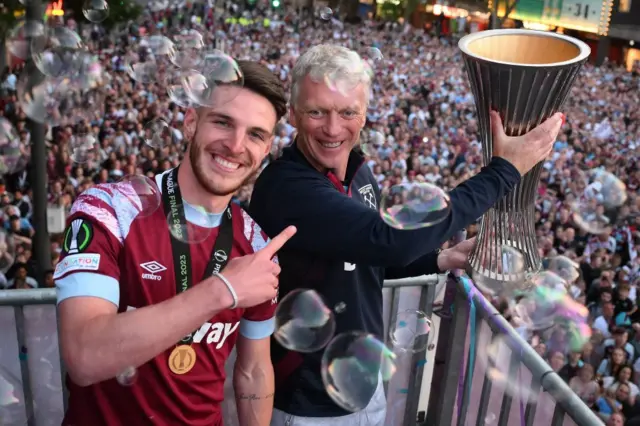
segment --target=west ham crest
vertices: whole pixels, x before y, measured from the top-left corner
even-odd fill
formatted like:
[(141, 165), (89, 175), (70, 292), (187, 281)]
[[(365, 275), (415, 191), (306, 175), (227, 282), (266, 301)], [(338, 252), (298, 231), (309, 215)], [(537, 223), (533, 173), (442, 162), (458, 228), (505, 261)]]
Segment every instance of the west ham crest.
[(366, 205), (372, 209), (377, 210), (377, 205), (376, 200), (375, 193), (371, 184), (368, 184), (358, 189), (358, 191), (362, 196), (363, 200)]

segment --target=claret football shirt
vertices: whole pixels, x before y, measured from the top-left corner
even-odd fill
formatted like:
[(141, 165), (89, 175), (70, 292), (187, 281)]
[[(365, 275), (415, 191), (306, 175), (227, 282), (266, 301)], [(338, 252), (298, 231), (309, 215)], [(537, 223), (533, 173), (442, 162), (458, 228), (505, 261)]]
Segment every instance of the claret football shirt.
[[(161, 204), (153, 214), (140, 215), (140, 200), (129, 183), (96, 185), (80, 195), (72, 207), (63, 244), (63, 254), (53, 275), (58, 289), (58, 303), (69, 298), (83, 296), (99, 297), (113, 303), (122, 312), (159, 303), (176, 295), (174, 264), (167, 221)], [(137, 369), (137, 379), (132, 386), (122, 386), (115, 378), (84, 388), (78, 386), (68, 379), (69, 405), (63, 425), (193, 425), (219, 426), (223, 424), (220, 406), (225, 378), (225, 362), (235, 344), (238, 334), (255, 340), (272, 335), (275, 322), (273, 316), (278, 298), (249, 309), (229, 309), (221, 312), (200, 326), (195, 333), (192, 346), (197, 353), (197, 361), (192, 370), (182, 375), (176, 375), (168, 368), (168, 358), (173, 346)], [(193, 285), (201, 281), (217, 236), (221, 215), (211, 215), (204, 221), (200, 211), (185, 203), (186, 219), (195, 225), (188, 231), (208, 233), (204, 241), (190, 245)], [(234, 204), (232, 208), (233, 218), (233, 243), (230, 258), (251, 254), (267, 245), (268, 238), (244, 210)], [(162, 175), (157, 175), (156, 184), (161, 191)]]

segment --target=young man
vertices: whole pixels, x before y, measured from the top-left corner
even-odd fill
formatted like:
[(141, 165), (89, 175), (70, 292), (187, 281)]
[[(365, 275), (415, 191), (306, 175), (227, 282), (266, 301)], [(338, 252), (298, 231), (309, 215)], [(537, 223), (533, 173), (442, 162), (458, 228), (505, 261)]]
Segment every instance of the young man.
[[(393, 229), (382, 220), (378, 211), (380, 194), (377, 182), (361, 156), (353, 151), (365, 122), (371, 81), (360, 57), (354, 52), (340, 46), (318, 45), (303, 54), (294, 65), (290, 117), (298, 132), (296, 142), (262, 172), (255, 185), (249, 212), (269, 235), (276, 235), (290, 224), (296, 226), (297, 232), (280, 256), (282, 270), (280, 291), (282, 296), (299, 287), (311, 288), (322, 294), (330, 307), (342, 301), (348, 308), (337, 316), (336, 334), (355, 330), (369, 332), (383, 339), (382, 288), (384, 279), (416, 276), (464, 267), (473, 241), (469, 240), (439, 253), (439, 247), (461, 229), (472, 223), (514, 187), (522, 176), (549, 153), (562, 122), (559, 113), (525, 136), (514, 138), (505, 136), (499, 116), (493, 116), (494, 158), (480, 173), (460, 185), (450, 193), (452, 208), (448, 218), (435, 226), (413, 231)], [(349, 413), (333, 403), (322, 385), (320, 364), (322, 352), (307, 354), (288, 352), (274, 340), (272, 350), (276, 379), (273, 426), (295, 425), (305, 426), (366, 424), (370, 426), (383, 426), (385, 418), (385, 398), (381, 384), (370, 387), (370, 405), (358, 413)]]
[[(241, 425), (269, 425), (274, 388), (269, 343), (274, 326), (273, 315), (277, 300), (279, 266), (273, 257), (278, 249), (296, 232), (292, 226), (270, 242), (255, 222), (230, 199), (235, 191), (253, 176), (270, 150), (275, 126), (287, 107), (281, 83), (265, 67), (253, 62), (238, 63), (244, 75), (244, 87), (220, 86), (211, 95), (225, 100), (213, 108), (188, 109), (184, 123), (185, 140), (189, 141), (188, 154), (179, 167), (156, 177), (155, 182), (162, 195), (162, 204), (154, 213), (141, 215), (136, 190), (126, 183), (98, 185), (83, 193), (74, 203), (65, 237), (63, 256), (55, 271), (58, 296), (62, 354), (71, 380), (67, 381), (71, 398), (63, 425), (223, 425), (220, 403), (223, 399), (224, 363), (233, 347), (237, 344), (234, 383)], [(136, 380), (132, 386), (123, 386), (114, 378), (133, 367), (137, 369)]]

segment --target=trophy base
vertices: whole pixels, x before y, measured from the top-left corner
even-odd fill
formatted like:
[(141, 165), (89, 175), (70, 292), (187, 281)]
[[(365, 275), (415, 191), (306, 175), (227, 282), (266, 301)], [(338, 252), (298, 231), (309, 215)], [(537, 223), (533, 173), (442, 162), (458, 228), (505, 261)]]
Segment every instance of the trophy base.
[(483, 294), (493, 296), (512, 296), (520, 292), (524, 293), (533, 289), (533, 284), (528, 278), (531, 274), (535, 274), (537, 271), (531, 273), (509, 274), (504, 274), (498, 273), (487, 268), (475, 270), (469, 264), (465, 271), (471, 278), (474, 283)]
[[(468, 264), (466, 271), (480, 291), (491, 296), (512, 296), (519, 292), (527, 292), (533, 288), (533, 284), (529, 278), (531, 275), (540, 271), (541, 267), (540, 263), (534, 263), (530, 261), (533, 257), (526, 249), (522, 249), (514, 241), (508, 240), (489, 248), (482, 258), (477, 258)], [(521, 266), (510, 271), (509, 269), (513, 267), (513, 263), (503, 258), (503, 252), (505, 248), (519, 252), (523, 257)], [(532, 263), (537, 266), (531, 268)], [(486, 262), (478, 262), (482, 259)]]

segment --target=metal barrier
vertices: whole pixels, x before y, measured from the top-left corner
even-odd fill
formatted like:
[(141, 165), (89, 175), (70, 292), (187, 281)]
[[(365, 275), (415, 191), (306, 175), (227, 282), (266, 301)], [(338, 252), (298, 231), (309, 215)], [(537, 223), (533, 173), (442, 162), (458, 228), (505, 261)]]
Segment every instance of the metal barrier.
[[(430, 347), (418, 353), (399, 355), (397, 372), (385, 386), (388, 398), (386, 426), (433, 425), (489, 425), (486, 418), (493, 412), (499, 413), (498, 425), (549, 426), (573, 424), (588, 426), (602, 424), (550, 368), (482, 296), (473, 295), (477, 339), (471, 339), (469, 297), (460, 281), (449, 279), (442, 308), (439, 317), (434, 316), (435, 352)], [(66, 404), (65, 374), (58, 347), (54, 289), (0, 291), (0, 425), (19, 424), (33, 426), (60, 425)], [(493, 333), (507, 333), (512, 343), (511, 371), (528, 370), (534, 389), (542, 389), (536, 403), (531, 402), (517, 414), (517, 402), (508, 392), (500, 394), (480, 364), (483, 356), (482, 343)], [(435, 276), (385, 281), (384, 293), (385, 337), (392, 319), (403, 309), (419, 309), (431, 316), (437, 293), (446, 284)], [(230, 376), (236, 355), (232, 354), (226, 366), (227, 378), (223, 408), (226, 426), (238, 425)], [(468, 347), (475, 344), (475, 362), (467, 362)], [(451, 308), (455, 315), (445, 315)], [(572, 418), (575, 423), (567, 423), (565, 419)], [(464, 386), (458, 386), (462, 375)], [(552, 418), (545, 418), (546, 413), (552, 413)], [(435, 362), (426, 361), (435, 355)], [(13, 400), (7, 400), (6, 395), (12, 395)]]
[[(493, 425), (552, 426), (567, 425), (596, 426), (604, 424), (517, 332), (486, 298), (476, 291), (470, 291), (460, 279), (450, 275), (447, 282), (443, 311), (451, 310), (452, 315), (443, 316), (440, 326), (440, 338), (435, 358), (435, 367), (432, 388), (439, 391), (430, 394), (429, 407), (424, 425)], [(488, 348), (491, 341), (499, 333), (504, 350), (496, 359), (489, 360)]]

